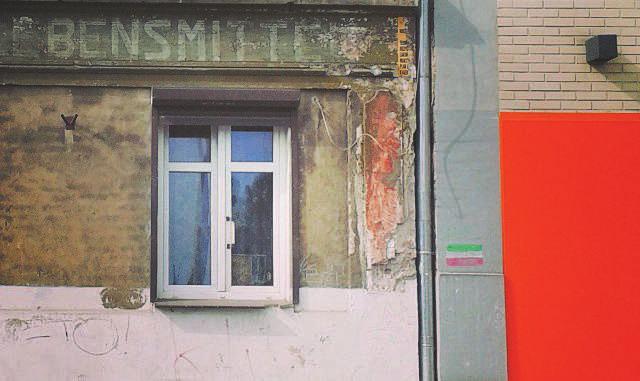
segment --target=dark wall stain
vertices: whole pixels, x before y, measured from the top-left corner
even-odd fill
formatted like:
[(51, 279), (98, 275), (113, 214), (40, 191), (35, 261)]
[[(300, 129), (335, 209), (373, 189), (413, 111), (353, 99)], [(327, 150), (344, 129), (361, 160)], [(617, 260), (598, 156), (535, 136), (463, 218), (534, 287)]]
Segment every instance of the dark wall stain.
[(69, 94), (71, 94), (74, 104), (79, 106), (84, 105), (92, 105), (101, 102), (107, 89), (101, 88), (91, 88), (79, 87), (77, 88), (69, 89)]
[(142, 289), (131, 288), (104, 288), (100, 294), (102, 303), (105, 308), (134, 309), (140, 309), (146, 302), (146, 298), (143, 293)]

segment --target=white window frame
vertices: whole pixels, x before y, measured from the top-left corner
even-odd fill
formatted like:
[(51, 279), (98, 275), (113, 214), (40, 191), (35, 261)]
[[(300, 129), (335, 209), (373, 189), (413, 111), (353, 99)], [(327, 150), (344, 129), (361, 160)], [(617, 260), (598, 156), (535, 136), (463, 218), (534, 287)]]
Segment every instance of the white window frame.
[[(292, 303), (291, 172), (291, 140), (290, 119), (285, 118), (257, 116), (227, 117), (199, 116), (172, 116), (162, 115), (158, 128), (158, 175), (157, 268), (157, 306), (254, 306), (283, 305)], [(169, 285), (168, 272), (169, 255), (168, 250), (169, 192), (168, 175), (170, 171), (201, 172), (210, 172), (211, 190), (211, 285)], [(231, 281), (231, 250), (229, 245), (233, 239), (233, 223), (226, 220), (226, 216), (231, 216), (231, 172), (273, 172), (273, 286), (232, 286)], [(170, 125), (208, 125), (211, 129), (211, 161), (204, 163), (168, 163), (168, 130)], [(273, 126), (273, 162), (231, 162), (231, 126)]]

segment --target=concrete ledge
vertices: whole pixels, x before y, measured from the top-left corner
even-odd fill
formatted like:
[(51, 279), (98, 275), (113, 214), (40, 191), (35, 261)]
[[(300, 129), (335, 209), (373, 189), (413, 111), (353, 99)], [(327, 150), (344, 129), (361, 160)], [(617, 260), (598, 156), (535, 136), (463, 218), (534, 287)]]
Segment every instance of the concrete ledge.
[(28, 2), (33, 3), (45, 2), (54, 3), (104, 3), (108, 4), (121, 3), (138, 4), (142, 3), (147, 4), (204, 4), (227, 5), (318, 5), (341, 6), (390, 6), (413, 7), (418, 6), (417, 0), (12, 0), (13, 2), (22, 3)]
[[(17, 286), (0, 286), (0, 311), (103, 311), (111, 309), (106, 307), (103, 301), (103, 294), (104, 287), (39, 287)], [(138, 290), (142, 296), (142, 305), (135, 310), (151, 310), (149, 292), (149, 288)], [(112, 308), (115, 310), (121, 310), (118, 308)]]

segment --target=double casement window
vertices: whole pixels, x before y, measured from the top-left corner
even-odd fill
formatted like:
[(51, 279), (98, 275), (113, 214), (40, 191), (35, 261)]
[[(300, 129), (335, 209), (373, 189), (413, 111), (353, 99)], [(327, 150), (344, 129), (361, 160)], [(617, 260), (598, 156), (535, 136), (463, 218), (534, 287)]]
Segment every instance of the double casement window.
[(157, 117), (157, 256), (156, 260), (157, 282), (157, 303), (197, 305), (264, 305), (289, 303), (291, 299), (291, 210), (290, 116), (247, 107), (243, 112), (216, 109), (205, 105), (198, 108), (159, 111)]

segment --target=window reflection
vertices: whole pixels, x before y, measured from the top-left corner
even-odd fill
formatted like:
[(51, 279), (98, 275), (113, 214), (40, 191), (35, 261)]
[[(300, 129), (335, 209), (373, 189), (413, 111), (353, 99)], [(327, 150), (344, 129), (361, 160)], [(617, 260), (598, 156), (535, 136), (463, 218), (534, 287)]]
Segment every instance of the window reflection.
[(271, 127), (232, 127), (231, 136), (231, 160), (235, 162), (273, 162), (273, 132)]
[(211, 157), (210, 150), (211, 131), (209, 126), (172, 126), (169, 130), (169, 162), (210, 162)]
[(236, 226), (235, 244), (232, 248), (232, 285), (253, 286), (262, 286), (273, 285), (273, 173), (247, 173), (233, 172), (231, 177), (232, 197), (232, 217)]
[(169, 285), (211, 285), (210, 232), (210, 173), (171, 172), (169, 176)]

